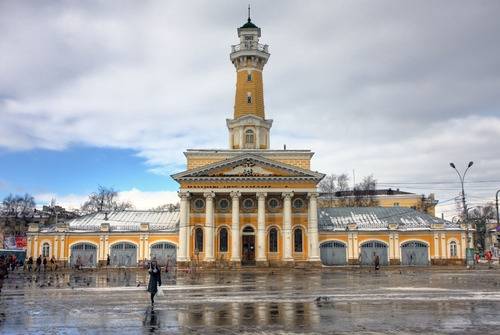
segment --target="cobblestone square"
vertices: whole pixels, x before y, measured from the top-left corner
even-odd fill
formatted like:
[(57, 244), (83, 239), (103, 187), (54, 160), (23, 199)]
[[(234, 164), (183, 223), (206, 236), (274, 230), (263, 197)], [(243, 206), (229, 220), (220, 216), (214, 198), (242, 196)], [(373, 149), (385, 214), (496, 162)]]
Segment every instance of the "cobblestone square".
[(192, 276), (184, 274), (172, 275), (163, 274), (162, 294), (156, 298), (155, 309), (151, 309), (145, 286), (147, 275), (143, 270), (121, 269), (89, 271), (50, 272), (38, 274), (14, 273), (6, 280), (0, 298), (0, 334), (139, 334), (143, 333), (200, 334), (303, 334), (360, 333), (381, 334), (394, 333), (493, 334), (500, 326), (500, 278), (498, 269), (467, 270), (460, 268), (384, 268), (378, 274), (367, 268), (314, 270), (247, 270), (240, 272), (213, 272)]

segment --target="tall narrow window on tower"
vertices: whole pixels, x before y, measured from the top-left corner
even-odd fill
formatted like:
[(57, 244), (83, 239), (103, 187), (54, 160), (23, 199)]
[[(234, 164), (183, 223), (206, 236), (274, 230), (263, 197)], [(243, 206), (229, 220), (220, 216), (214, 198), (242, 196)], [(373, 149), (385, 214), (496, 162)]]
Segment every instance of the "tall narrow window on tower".
[(246, 137), (246, 143), (249, 144), (253, 144), (254, 142), (254, 134), (253, 130), (249, 129), (245, 131)]
[(252, 81), (252, 75), (250, 72), (247, 76), (247, 81), (250, 82)]
[(250, 104), (252, 103), (252, 97), (250, 92), (248, 92), (247, 95), (247, 103)]

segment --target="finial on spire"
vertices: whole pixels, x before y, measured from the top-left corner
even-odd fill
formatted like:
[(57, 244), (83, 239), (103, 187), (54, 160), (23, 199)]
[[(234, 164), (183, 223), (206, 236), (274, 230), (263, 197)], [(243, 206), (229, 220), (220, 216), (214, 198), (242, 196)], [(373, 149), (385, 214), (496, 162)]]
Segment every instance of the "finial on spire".
[(250, 4), (248, 6), (248, 22), (251, 22), (251, 14), (250, 16), (251, 11)]

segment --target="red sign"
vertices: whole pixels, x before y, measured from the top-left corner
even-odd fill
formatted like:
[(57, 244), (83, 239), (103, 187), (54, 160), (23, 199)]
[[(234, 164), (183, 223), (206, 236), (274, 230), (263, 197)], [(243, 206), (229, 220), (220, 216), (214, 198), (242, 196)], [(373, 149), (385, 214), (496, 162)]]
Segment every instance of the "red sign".
[(27, 245), (27, 237), (25, 236), (17, 236), (15, 239), (16, 249), (26, 249)]

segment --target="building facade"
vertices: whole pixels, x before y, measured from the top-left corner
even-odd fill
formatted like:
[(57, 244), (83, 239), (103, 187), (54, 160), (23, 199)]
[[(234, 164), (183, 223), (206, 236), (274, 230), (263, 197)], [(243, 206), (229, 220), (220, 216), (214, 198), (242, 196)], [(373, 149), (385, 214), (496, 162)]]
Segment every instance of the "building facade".
[(208, 269), (222, 263), (235, 269), (244, 266), (308, 266), (359, 264), (371, 264), (374, 255), (379, 255), (382, 264), (422, 265), (462, 262), (465, 257), (466, 239), (464, 227), (437, 218), (421, 211), (397, 206), (390, 208), (319, 208), (317, 185), (325, 175), (311, 169), (311, 160), (314, 153), (309, 150), (275, 150), (270, 148), (272, 120), (266, 118), (264, 104), (263, 71), (270, 56), (268, 46), (260, 43), (261, 31), (250, 19), (238, 30), (239, 43), (231, 48), (230, 59), (236, 70), (236, 88), (233, 118), (225, 120), (228, 131), (228, 149), (188, 149), (185, 153), (187, 170), (171, 175), (179, 184), (180, 211), (176, 212), (127, 211), (108, 213), (98, 213), (71, 220), (66, 224), (44, 229), (32, 224), (28, 236), (28, 256), (53, 257), (66, 264), (82, 263), (91, 267), (109, 261), (112, 266), (132, 266), (155, 257), (164, 263), (174, 259), (181, 268), (194, 262)]

